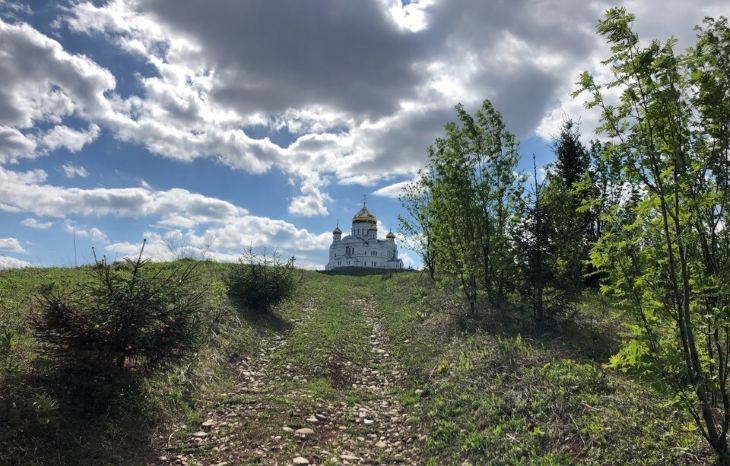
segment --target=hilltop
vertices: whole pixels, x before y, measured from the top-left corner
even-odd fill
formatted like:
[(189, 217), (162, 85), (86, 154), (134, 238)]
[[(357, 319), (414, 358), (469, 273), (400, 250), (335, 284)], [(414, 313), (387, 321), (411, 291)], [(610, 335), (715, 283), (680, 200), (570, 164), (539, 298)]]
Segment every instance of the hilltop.
[[(537, 328), (513, 315), (484, 312), (478, 321), (460, 311), (458, 290), (446, 279), (434, 281), (416, 272), (366, 276), (330, 275), (296, 270), (297, 294), (265, 315), (238, 310), (227, 300), (223, 278), (229, 265), (202, 261), (198, 266), (199, 286), (206, 289), (204, 344), (195, 356), (147, 381), (140, 389), (121, 394), (114, 403), (99, 408), (90, 400), (68, 399), (39, 364), (30, 327), (31, 295), (52, 283), (59, 287), (82, 279), (83, 269), (29, 269), (0, 271), (0, 323), (20, 335), (13, 353), (18, 367), (13, 375), (6, 355), (0, 361), (6, 383), (1, 392), (6, 404), (0, 440), (0, 464), (236, 465), (240, 464), (706, 464), (713, 459), (684, 411), (673, 408), (663, 397), (626, 374), (602, 368), (617, 347), (620, 325), (608, 310), (611, 304), (596, 295), (584, 295), (578, 316), (556, 328)], [(33, 398), (45, 404), (32, 415), (16, 416), (9, 404)]]

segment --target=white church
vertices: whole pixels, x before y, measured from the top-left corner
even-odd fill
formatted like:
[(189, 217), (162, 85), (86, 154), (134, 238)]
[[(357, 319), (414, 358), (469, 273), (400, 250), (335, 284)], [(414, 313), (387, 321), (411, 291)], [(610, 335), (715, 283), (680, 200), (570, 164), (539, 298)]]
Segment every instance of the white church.
[(364, 203), (362, 208), (352, 219), (351, 234), (342, 237), (342, 231), (337, 227), (333, 232), (333, 241), (329, 250), (329, 261), (326, 266), (326, 270), (335, 270), (351, 268), (396, 269), (403, 269), (403, 261), (399, 258), (394, 234), (390, 231), (386, 236), (386, 240), (377, 239), (377, 218), (369, 212)]

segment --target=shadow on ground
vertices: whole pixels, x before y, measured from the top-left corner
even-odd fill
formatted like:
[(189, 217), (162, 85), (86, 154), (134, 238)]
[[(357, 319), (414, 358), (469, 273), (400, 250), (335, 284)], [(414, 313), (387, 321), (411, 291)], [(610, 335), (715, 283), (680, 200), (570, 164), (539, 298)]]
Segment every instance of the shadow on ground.
[(13, 400), (0, 418), (0, 464), (15, 465), (117, 465), (147, 465), (153, 459), (151, 419), (153, 414), (144, 402), (144, 395), (138, 384), (127, 381), (105, 382), (81, 380), (71, 374), (58, 374), (50, 378), (31, 378), (13, 394)]
[(293, 327), (293, 323), (283, 318), (275, 311), (267, 311), (253, 310), (237, 306), (236, 306), (239, 316), (249, 324), (256, 330), (260, 332), (273, 332), (279, 334), (289, 332)]

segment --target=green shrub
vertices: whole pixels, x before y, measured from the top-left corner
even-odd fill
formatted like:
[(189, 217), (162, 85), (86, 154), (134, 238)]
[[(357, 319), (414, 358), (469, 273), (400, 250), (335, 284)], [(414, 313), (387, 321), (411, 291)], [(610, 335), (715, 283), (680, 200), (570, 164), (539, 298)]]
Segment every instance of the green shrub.
[(193, 290), (195, 263), (182, 264), (167, 272), (160, 268), (151, 272), (147, 260), (142, 260), (143, 245), (137, 260), (127, 260), (127, 267), (112, 266), (105, 258), (95, 259), (95, 263), (89, 270), (90, 278), (70, 291), (61, 290), (51, 285), (38, 296), (40, 311), (34, 318), (34, 329), (45, 353), (50, 354), (56, 363), (80, 373), (96, 375), (143, 374), (153, 369), (181, 360), (196, 350), (200, 326), (199, 312), (202, 305), (204, 290)]
[(287, 298), (292, 296), (296, 289), (296, 285), (293, 274), (294, 268), (293, 264), (294, 258), (287, 261), (282, 260), (276, 251), (268, 254), (265, 250), (257, 255), (250, 246), (240, 260), (231, 268), (227, 277), (228, 293), (230, 298), (237, 304), (254, 311), (267, 312), (275, 305)]

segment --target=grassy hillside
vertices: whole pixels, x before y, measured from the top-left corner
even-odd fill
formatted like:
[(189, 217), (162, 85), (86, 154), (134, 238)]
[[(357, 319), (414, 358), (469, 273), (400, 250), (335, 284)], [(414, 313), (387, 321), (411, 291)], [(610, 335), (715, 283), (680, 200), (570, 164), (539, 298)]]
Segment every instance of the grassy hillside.
[[(298, 294), (266, 316), (235, 308), (228, 300), (223, 278), (229, 265), (203, 262), (197, 268), (199, 288), (207, 290), (203, 313), (204, 345), (193, 357), (139, 385), (116, 384), (111, 397), (93, 392), (79, 398), (39, 355), (30, 327), (34, 297), (44, 286), (66, 287), (88, 278), (84, 269), (33, 269), (0, 271), (0, 331), (13, 330), (17, 344), (0, 357), (0, 464), (128, 464), (273, 464), (369, 464), (706, 464), (713, 460), (684, 413), (628, 375), (602, 369), (617, 345), (619, 325), (599, 296), (586, 296), (576, 321), (560, 330), (536, 329), (516, 316), (484, 314), (480, 321), (465, 319), (447, 282), (433, 283), (419, 273), (372, 276), (346, 276), (297, 271)], [(176, 264), (153, 264), (159, 268), (171, 268)]]

